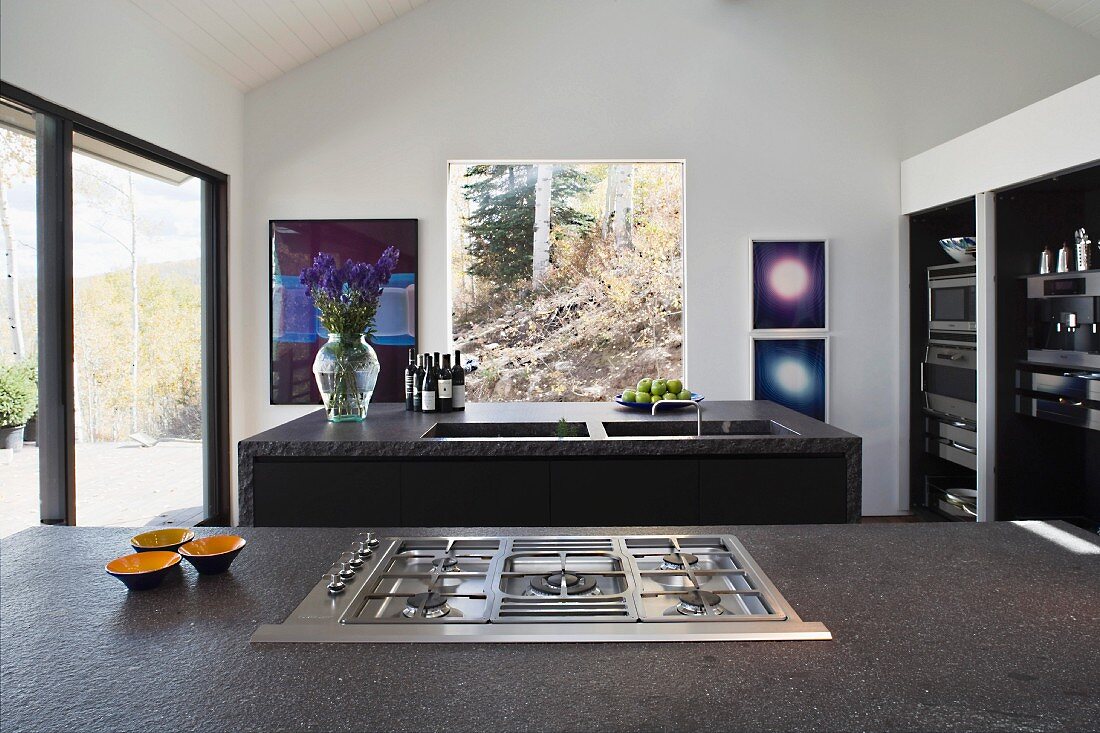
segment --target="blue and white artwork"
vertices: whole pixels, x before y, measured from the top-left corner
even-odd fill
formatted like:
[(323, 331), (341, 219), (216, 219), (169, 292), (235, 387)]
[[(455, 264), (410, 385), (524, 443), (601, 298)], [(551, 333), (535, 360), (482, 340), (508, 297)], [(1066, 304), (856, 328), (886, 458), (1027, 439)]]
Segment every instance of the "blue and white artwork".
[(827, 325), (827, 292), (826, 241), (752, 241), (753, 303), (753, 330), (790, 329), (825, 329)]
[(790, 408), (818, 420), (827, 421), (828, 413), (827, 366), (827, 337), (808, 337), (804, 338), (753, 339), (754, 384), (753, 399), (769, 400)]

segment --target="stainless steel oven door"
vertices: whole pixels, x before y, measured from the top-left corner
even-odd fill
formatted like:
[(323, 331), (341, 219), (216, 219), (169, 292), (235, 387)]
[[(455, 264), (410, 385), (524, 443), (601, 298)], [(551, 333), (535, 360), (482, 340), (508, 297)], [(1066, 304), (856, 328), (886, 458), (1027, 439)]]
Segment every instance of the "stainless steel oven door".
[(977, 421), (976, 399), (977, 395), (976, 372), (977, 361), (975, 348), (933, 345), (928, 346), (921, 371), (921, 382), (926, 408), (940, 414), (958, 417), (970, 421)]
[(929, 279), (929, 330), (964, 331), (976, 331), (977, 304), (976, 293), (976, 278), (972, 277)]

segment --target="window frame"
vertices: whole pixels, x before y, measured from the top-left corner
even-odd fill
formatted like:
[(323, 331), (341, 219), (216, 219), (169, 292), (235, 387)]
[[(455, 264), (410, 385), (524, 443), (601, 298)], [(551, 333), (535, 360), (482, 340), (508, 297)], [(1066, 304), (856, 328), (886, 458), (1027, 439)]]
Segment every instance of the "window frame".
[(75, 525), (76, 519), (75, 444), (73, 349), (73, 221), (72, 158), (74, 133), (80, 133), (198, 178), (202, 183), (202, 283), (203, 500), (204, 525), (228, 525), (231, 517), (230, 490), (228, 331), (228, 175), (75, 112), (0, 80), (0, 96), (30, 111), (35, 117), (37, 158), (39, 343), (39, 475), (42, 523)]

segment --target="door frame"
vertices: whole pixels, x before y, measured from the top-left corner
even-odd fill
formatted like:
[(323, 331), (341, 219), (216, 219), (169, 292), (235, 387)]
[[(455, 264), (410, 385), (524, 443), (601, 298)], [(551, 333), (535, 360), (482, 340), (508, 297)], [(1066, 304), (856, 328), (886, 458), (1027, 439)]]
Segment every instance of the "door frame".
[(230, 494), (228, 320), (228, 175), (51, 102), (0, 80), (0, 97), (19, 104), (35, 115), (37, 149), (39, 309), (39, 441), (41, 520), (42, 524), (76, 524), (75, 441), (73, 362), (73, 236), (72, 159), (73, 133), (80, 133), (196, 177), (202, 182), (202, 283), (202, 352), (204, 520), (200, 524), (227, 525), (230, 521)]

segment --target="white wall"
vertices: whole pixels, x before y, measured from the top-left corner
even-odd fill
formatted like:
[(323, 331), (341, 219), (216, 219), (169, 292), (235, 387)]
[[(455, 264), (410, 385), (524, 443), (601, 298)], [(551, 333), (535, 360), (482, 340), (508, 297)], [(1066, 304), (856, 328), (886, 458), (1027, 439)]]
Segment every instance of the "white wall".
[(901, 167), (902, 212), (911, 213), (985, 192), (991, 191), (1094, 161), (1100, 160), (1100, 75), (1090, 79), (903, 161)]
[(690, 385), (714, 399), (745, 399), (748, 395), (747, 237), (755, 236), (825, 236), (831, 241), (832, 423), (864, 437), (864, 513), (897, 513), (898, 416), (897, 379), (899, 160), (1100, 71), (1100, 50), (1092, 39), (1021, 3), (857, 0), (823, 2), (606, 0), (434, 0), (420, 9), (249, 94), (245, 103), (246, 242), (251, 270), (236, 280), (245, 309), (234, 313), (234, 366), (253, 376), (233, 400), (238, 438), (297, 416), (303, 408), (267, 406), (267, 223), (270, 218), (351, 217), (414, 217), (421, 220), (421, 328), (427, 344), (441, 349), (447, 336), (445, 210), (445, 162), (449, 159), (686, 158), (686, 352)]

